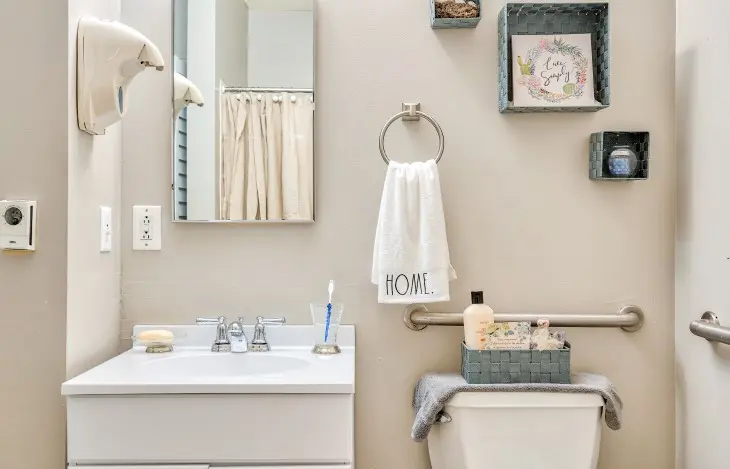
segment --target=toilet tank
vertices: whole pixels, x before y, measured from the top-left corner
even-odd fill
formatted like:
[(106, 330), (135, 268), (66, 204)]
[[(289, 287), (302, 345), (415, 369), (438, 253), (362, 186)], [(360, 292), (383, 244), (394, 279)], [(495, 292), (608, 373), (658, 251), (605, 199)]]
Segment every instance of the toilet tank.
[(592, 394), (466, 392), (456, 394), (447, 404), (444, 410), (451, 421), (434, 424), (428, 437), (428, 445), (432, 469), (512, 469), (519, 468), (542, 469), (593, 469), (597, 467), (602, 415), (604, 402), (600, 396)]

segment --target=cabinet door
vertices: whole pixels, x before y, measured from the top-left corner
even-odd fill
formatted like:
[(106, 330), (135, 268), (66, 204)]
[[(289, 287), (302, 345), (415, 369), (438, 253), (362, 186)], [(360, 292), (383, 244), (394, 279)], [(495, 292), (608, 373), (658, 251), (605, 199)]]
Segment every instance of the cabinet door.
[[(155, 466), (147, 465), (131, 465), (109, 466), (68, 466), (68, 469), (209, 469), (210, 465), (193, 464), (195, 465), (153, 465)], [(274, 469), (273, 467), (268, 469)], [(236, 469), (241, 469), (240, 467)]]
[[(244, 466), (221, 466), (223, 467), (216, 466), (215, 469), (352, 469), (352, 465), (308, 465), (304, 466)], [(157, 467), (152, 469), (158, 469)]]

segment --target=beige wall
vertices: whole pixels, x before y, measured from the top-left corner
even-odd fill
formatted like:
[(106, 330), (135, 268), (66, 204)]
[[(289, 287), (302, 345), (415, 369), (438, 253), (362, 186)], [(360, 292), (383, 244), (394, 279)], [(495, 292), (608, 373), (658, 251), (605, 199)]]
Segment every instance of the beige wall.
[(726, 111), (730, 106), (730, 97), (722, 92), (730, 66), (727, 61), (717, 59), (724, 56), (730, 39), (730, 30), (724, 22), (730, 15), (730, 4), (713, 0), (677, 0), (676, 90), (677, 182), (676, 283), (676, 322), (675, 343), (676, 377), (677, 469), (723, 469), (728, 467), (727, 449), (730, 445), (730, 433), (727, 429), (727, 398), (730, 387), (730, 348), (719, 343), (713, 344), (691, 334), (688, 327), (692, 321), (697, 321), (706, 310), (716, 313), (723, 327), (730, 325), (730, 268), (728, 248), (730, 237), (730, 221), (728, 214), (730, 160), (727, 154), (724, 136), (729, 125)]
[[(121, 269), (120, 240), (124, 233), (120, 228), (121, 200), (121, 124), (112, 125), (104, 136), (92, 136), (78, 129), (76, 114), (76, 40), (78, 19), (86, 14), (105, 19), (119, 19), (121, 11), (120, 0), (70, 0), (68, 22), (68, 151), (69, 159), (68, 182), (68, 225), (67, 358), (67, 376), (72, 377), (113, 356), (119, 350), (120, 304), (120, 277)], [(112, 206), (113, 222), (113, 246), (111, 253), (100, 253), (100, 206)]]
[(247, 2), (240, 0), (216, 0), (216, 11), (215, 24), (216, 86), (221, 79), (227, 85), (247, 86), (247, 52), (249, 10)]
[(16, 254), (0, 253), (0, 290), (4, 299), (0, 312), (0, 417), (0, 467), (18, 469), (59, 469), (64, 466), (65, 442), (63, 401), (60, 394), (60, 385), (65, 376), (67, 212), (67, 84), (65, 71), (67, 66), (67, 3), (42, 0), (28, 0), (21, 2), (0, 2), (0, 57), (4, 58), (0, 80), (2, 119), (0, 126), (0, 198), (36, 199), (38, 203), (37, 251), (32, 254)]
[(65, 467), (65, 411), (59, 388), (67, 376), (78, 374), (114, 354), (119, 344), (120, 249), (117, 241), (112, 254), (100, 254), (99, 204), (114, 206), (119, 224), (121, 193), (120, 169), (121, 133), (117, 125), (108, 136), (92, 138), (77, 129), (75, 95), (76, 25), (79, 15), (89, 13), (108, 18), (119, 18), (119, 0), (53, 2), (30, 0), (0, 4), (0, 18), (9, 18), (0, 29), (0, 55), (7, 59), (8, 68), (0, 75), (0, 89), (7, 91), (2, 100), (4, 118), (0, 130), (0, 198), (24, 198), (38, 200), (38, 250), (31, 254), (0, 254), (0, 284), (7, 303), (0, 313), (0, 369), (4, 376), (0, 390), (0, 467), (18, 469), (49, 469)]
[[(432, 31), (428, 25), (428, 5), (422, 0), (318, 1), (317, 92), (317, 223), (309, 226), (239, 226), (170, 224), (170, 80), (167, 72), (136, 83), (123, 131), (123, 225), (130, 226), (132, 204), (164, 205), (163, 251), (133, 253), (128, 235), (123, 239), (123, 337), (134, 323), (192, 323), (196, 315), (273, 315), (285, 313), (292, 323), (308, 323), (308, 301), (325, 297), (328, 279), (337, 279), (337, 297), (346, 303), (346, 321), (358, 325), (356, 456), (358, 468), (428, 468), (426, 446), (410, 442), (412, 387), (423, 372), (458, 369), (460, 329), (435, 326), (417, 334), (402, 326), (402, 308), (377, 305), (375, 288), (369, 281), (373, 235), (385, 168), (376, 149), (382, 123), (406, 101), (418, 100), (443, 125), (447, 149), (440, 167), (453, 264), (460, 278), (452, 284), (452, 303), (435, 305), (433, 310), (461, 310), (469, 300), (469, 289), (484, 289), (486, 301), (500, 312), (612, 312), (627, 303), (639, 304), (647, 313), (646, 327), (634, 335), (617, 330), (570, 329), (575, 369), (600, 371), (615, 381), (626, 403), (625, 428), (617, 433), (606, 430), (602, 444), (601, 469), (668, 469), (674, 461), (673, 355), (674, 93), (674, 2), (617, 0), (612, 2), (612, 107), (596, 114), (500, 115), (496, 110), (496, 16), (501, 4), (486, 1), (483, 21), (475, 31)], [(595, 130), (645, 129), (652, 132), (652, 167), (649, 181), (628, 184), (591, 182), (587, 174), (588, 136)], [(149, 36), (170, 55), (169, 2), (124, 0), (122, 18)], [(425, 123), (393, 126), (387, 147), (395, 158), (414, 153), (430, 157), (437, 142)]]

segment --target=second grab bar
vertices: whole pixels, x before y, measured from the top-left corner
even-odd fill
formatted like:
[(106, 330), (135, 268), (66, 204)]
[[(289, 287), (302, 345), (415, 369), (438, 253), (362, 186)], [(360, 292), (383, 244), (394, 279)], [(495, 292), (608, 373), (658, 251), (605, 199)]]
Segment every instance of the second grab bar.
[[(535, 325), (540, 318), (549, 319), (551, 326), (564, 327), (619, 327), (624, 330), (630, 332), (638, 331), (642, 326), (644, 321), (644, 314), (640, 307), (634, 306), (625, 306), (616, 313), (612, 314), (536, 314), (514, 313), (495, 313), (495, 322), (526, 321)], [(456, 326), (463, 325), (462, 313), (444, 312), (430, 312), (423, 304), (414, 304), (405, 309), (404, 322), (409, 329), (416, 331), (424, 329), (427, 325), (441, 325)]]
[(705, 339), (711, 342), (719, 342), (730, 345), (730, 328), (721, 326), (719, 319), (714, 313), (708, 311), (703, 314), (700, 320), (691, 322), (689, 328), (692, 334)]

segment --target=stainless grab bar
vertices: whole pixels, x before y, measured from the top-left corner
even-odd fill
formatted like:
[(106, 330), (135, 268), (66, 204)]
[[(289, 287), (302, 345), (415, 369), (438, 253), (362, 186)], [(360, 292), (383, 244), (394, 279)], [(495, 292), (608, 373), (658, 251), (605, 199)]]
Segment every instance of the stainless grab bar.
[[(535, 314), (513, 313), (495, 313), (495, 322), (503, 322), (524, 321), (536, 325), (538, 319), (548, 319), (551, 326), (562, 327), (619, 327), (624, 330), (630, 332), (638, 331), (644, 324), (644, 312), (637, 306), (625, 306), (614, 314)], [(416, 331), (422, 330), (429, 325), (441, 325), (456, 326), (463, 325), (462, 313), (430, 312), (423, 304), (415, 304), (406, 308), (404, 316), (404, 322), (409, 329)], [(727, 336), (730, 337), (730, 329)]]
[(730, 344), (730, 328), (721, 326), (719, 319), (713, 312), (708, 311), (703, 314), (700, 320), (691, 322), (689, 328), (692, 334), (703, 338), (711, 342), (720, 342), (724, 344)]

